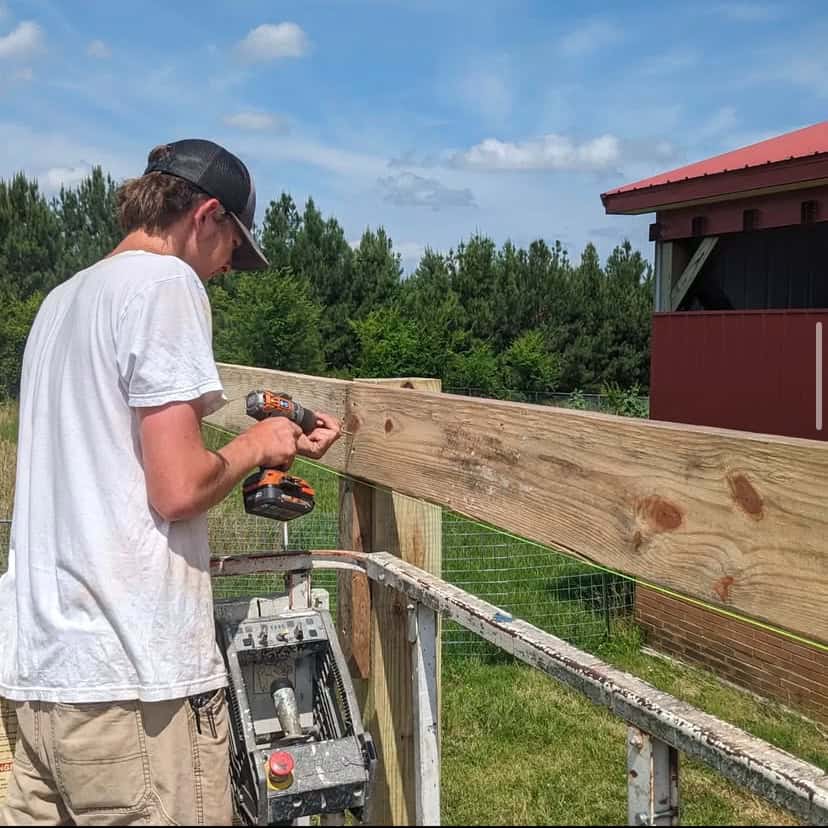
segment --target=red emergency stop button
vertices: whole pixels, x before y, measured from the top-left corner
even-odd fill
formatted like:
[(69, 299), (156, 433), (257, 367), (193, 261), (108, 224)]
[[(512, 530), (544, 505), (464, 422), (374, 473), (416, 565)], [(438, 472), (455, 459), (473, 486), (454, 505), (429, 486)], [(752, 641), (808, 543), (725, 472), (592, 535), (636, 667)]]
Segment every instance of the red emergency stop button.
[(274, 751), (268, 759), (267, 770), (269, 781), (276, 786), (283, 785), (287, 782), (289, 782), (295, 767), (295, 762), (293, 757), (290, 753), (283, 751)]

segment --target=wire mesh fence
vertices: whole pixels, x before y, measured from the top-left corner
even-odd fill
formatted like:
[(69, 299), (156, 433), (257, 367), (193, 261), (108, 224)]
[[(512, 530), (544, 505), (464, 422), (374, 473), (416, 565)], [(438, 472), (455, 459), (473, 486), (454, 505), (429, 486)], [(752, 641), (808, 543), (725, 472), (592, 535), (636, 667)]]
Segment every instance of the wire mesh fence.
[[(612, 636), (617, 622), (631, 618), (633, 607), (633, 594), (631, 582), (542, 546), (475, 523), (455, 514), (443, 512), (443, 579), (573, 644), (588, 649), (594, 649)], [(462, 628), (445, 628), (444, 644), (453, 653), (490, 653), (491, 646)]]
[[(315, 511), (301, 519), (286, 523), (235, 513), (214, 510), (208, 517), (210, 547), (214, 556), (251, 554), (258, 552), (276, 552), (288, 549), (332, 549), (338, 546), (338, 517), (336, 513)], [(284, 591), (284, 578), (281, 574), (263, 575), (226, 576), (214, 580), (214, 597), (221, 598), (253, 595)], [(314, 572), (313, 587), (327, 590), (330, 596), (331, 612), (336, 610), (337, 579), (336, 572), (322, 570)]]
[[(443, 511), (440, 524), (444, 580), (496, 605), (506, 611), (580, 647), (593, 650), (611, 638), (619, 622), (627, 622), (633, 611), (633, 583), (539, 545), (483, 526), (451, 512)], [(219, 511), (208, 516), (210, 546), (214, 555), (233, 555), (280, 551), (286, 549), (330, 549), (339, 547), (337, 512), (317, 512), (289, 524)], [(283, 591), (283, 576), (275, 574), (225, 577), (213, 581), (216, 599)], [(443, 645), (448, 655), (485, 655), (493, 652), (490, 644), (458, 626), (447, 622), (443, 630)], [(337, 574), (323, 570), (314, 574), (314, 586), (329, 591), (332, 611), (336, 608)], [(0, 520), (0, 571), (6, 570), (11, 520)], [(330, 473), (333, 484), (337, 477)]]
[[(590, 393), (577, 391), (569, 392), (556, 392), (543, 390), (511, 389), (504, 389), (499, 392), (498, 397), (506, 400), (561, 407), (576, 408), (600, 412), (614, 413), (611, 398), (608, 394)], [(442, 389), (443, 393), (464, 396), (488, 398), (492, 393), (486, 389), (465, 386), (453, 387), (449, 386)], [(630, 398), (636, 402), (640, 411), (640, 416), (646, 416), (649, 409), (649, 396), (645, 394), (637, 394), (629, 393)]]
[[(435, 525), (421, 527), (424, 537), (438, 536), (442, 546), (442, 578), (451, 583), (584, 649), (594, 649), (612, 637), (619, 621), (626, 623), (633, 613), (633, 585), (629, 581), (545, 547), (514, 537), (435, 506), (428, 519)], [(240, 493), (234, 492), (208, 514), (210, 547), (214, 555), (234, 555), (295, 549), (330, 549), (339, 547), (338, 529), (339, 475), (320, 466), (299, 460), (294, 471), (308, 480), (317, 492), (317, 507), (310, 515), (286, 524), (245, 514)], [(284, 591), (284, 581), (281, 575), (247, 575), (215, 579), (214, 586), (215, 597), (220, 598)], [(493, 653), (490, 645), (460, 627), (447, 623), (443, 630), (444, 650), (454, 655)], [(313, 585), (329, 591), (332, 611), (336, 608), (337, 577), (333, 571), (316, 571)], [(0, 573), (6, 569), (12, 520), (0, 517)]]
[[(445, 510), (437, 510), (436, 526), (422, 526), (422, 534), (427, 537), (438, 531), (442, 547), (442, 576), (445, 580), (545, 630), (585, 649), (595, 649), (612, 637), (618, 623), (630, 620), (633, 608), (633, 587), (632, 582), (530, 541), (523, 540)], [(213, 514), (209, 520), (211, 548), (216, 555), (295, 549), (339, 548), (337, 512), (328, 510), (285, 524), (238, 514)], [(448, 655), (490, 655), (496, 651), (489, 644), (456, 624), (447, 623), (443, 630), (443, 646)], [(216, 596), (246, 595), (281, 588), (281, 576), (241, 576), (216, 580)], [(336, 608), (336, 576), (323, 571), (314, 574), (314, 585), (329, 590), (332, 610)], [(338, 485), (338, 475), (315, 467), (317, 490)]]

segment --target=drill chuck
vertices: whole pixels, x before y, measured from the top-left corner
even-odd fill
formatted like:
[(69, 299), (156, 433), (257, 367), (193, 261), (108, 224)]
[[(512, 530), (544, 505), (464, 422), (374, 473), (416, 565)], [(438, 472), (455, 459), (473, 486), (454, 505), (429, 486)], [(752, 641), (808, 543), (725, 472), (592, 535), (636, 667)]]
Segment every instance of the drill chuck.
[(315, 413), (292, 399), (290, 395), (263, 390), (258, 390), (249, 393), (246, 398), (246, 413), (253, 418), (260, 421), (272, 416), (284, 416), (300, 426), (305, 434), (312, 432), (316, 427), (317, 417)]

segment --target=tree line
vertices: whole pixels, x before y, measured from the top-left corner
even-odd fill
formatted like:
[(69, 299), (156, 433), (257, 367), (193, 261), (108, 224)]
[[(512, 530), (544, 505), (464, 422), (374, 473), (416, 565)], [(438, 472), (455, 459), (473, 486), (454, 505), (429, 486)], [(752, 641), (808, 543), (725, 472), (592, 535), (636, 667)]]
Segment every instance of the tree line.
[[(553, 391), (601, 392), (647, 388), (653, 279), (651, 265), (626, 241), (615, 248), (602, 266), (595, 245), (588, 243), (575, 264), (559, 242), (533, 241), (526, 250), (508, 241), (499, 247), (487, 236), (477, 233), (445, 253), (426, 248), (415, 271), (405, 279), (400, 256), (383, 227), (365, 229), (358, 245), (351, 247), (337, 218), (323, 216), (311, 198), (302, 209), (285, 193), (270, 203), (258, 234), (271, 266), (264, 272), (226, 274), (208, 283), (214, 317), (214, 347), (217, 360), (306, 373), (343, 377), (431, 376), (441, 378), (444, 387), (488, 396), (538, 399)], [(19, 173), (0, 187), (0, 397), (17, 395), (21, 360), (27, 332), (43, 297), (59, 283), (108, 253), (121, 238), (116, 216), (116, 183), (97, 167), (83, 181), (47, 200), (35, 181)]]

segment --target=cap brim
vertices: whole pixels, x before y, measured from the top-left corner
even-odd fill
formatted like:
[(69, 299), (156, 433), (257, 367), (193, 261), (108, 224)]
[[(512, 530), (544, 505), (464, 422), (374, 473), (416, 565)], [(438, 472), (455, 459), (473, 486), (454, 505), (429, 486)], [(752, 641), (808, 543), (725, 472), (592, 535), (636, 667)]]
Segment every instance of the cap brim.
[(269, 267), (269, 262), (259, 247), (250, 231), (238, 218), (234, 213), (230, 213), (241, 235), (242, 243), (234, 252), (231, 263), (233, 270), (242, 271), (261, 270)]

